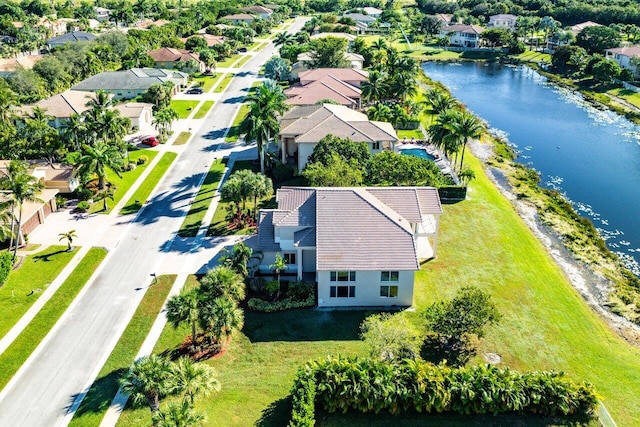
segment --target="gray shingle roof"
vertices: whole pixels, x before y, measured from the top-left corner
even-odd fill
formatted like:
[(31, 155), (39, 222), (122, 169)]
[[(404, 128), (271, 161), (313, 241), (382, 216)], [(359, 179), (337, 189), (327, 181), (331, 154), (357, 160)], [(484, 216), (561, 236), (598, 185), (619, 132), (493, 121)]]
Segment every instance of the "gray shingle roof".
[(46, 44), (54, 46), (62, 45), (66, 43), (73, 43), (83, 41), (89, 41), (93, 40), (97, 37), (93, 34), (81, 31), (74, 31), (55, 37), (46, 40)]
[(167, 81), (172, 81), (175, 83), (186, 78), (188, 74), (173, 70), (169, 70), (150, 68), (134, 68), (132, 69), (123, 71), (103, 72), (86, 79), (72, 87), (72, 89), (90, 91), (101, 90), (145, 90), (155, 84), (160, 84)]
[(280, 251), (280, 247), (278, 243), (275, 242), (274, 232), (274, 228), (272, 224), (274, 210), (261, 210), (260, 213), (258, 225), (258, 242), (259, 250), (266, 252), (276, 252)]
[(367, 191), (372, 194), (385, 204), (413, 223), (422, 221), (422, 216), (430, 214), (441, 214), (442, 210), (437, 189), (429, 187), (368, 187)]

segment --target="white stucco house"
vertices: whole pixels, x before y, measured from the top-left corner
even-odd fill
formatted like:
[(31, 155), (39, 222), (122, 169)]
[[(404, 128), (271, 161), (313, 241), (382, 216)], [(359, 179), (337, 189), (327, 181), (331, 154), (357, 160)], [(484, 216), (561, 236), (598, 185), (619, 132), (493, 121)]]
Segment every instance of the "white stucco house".
[(422, 261), (436, 256), (439, 219), (442, 212), (437, 189), (429, 187), (357, 187), (323, 188), (283, 187), (276, 192), (277, 209), (261, 210), (258, 228), (258, 248), (264, 255), (259, 269), (266, 274), (277, 253), (281, 253), (289, 265), (285, 272), (298, 279), (317, 281), (318, 307), (357, 306), (390, 306), (407, 307), (413, 304), (414, 276)]
[(631, 70), (634, 74), (634, 75), (638, 75), (638, 66), (634, 63), (640, 59), (640, 46), (630, 46), (628, 47), (624, 47), (607, 49), (605, 52), (606, 59), (610, 59), (615, 61), (623, 68)]
[(512, 30), (515, 30), (516, 23), (518, 16), (511, 14), (496, 14), (498, 15), (493, 15), (489, 17), (489, 21), (486, 27), (493, 28)]
[(468, 48), (479, 48), (481, 44), (480, 35), (485, 29), (479, 26), (463, 24), (454, 24), (442, 28), (440, 34), (441, 37), (448, 37), (450, 46), (456, 46)]
[(326, 136), (331, 135), (342, 138), (348, 138), (355, 142), (365, 142), (372, 153), (377, 153), (383, 150), (393, 150), (398, 140), (397, 134), (390, 123), (369, 120), (365, 114), (354, 110), (345, 105), (323, 104), (315, 104), (296, 107), (283, 115), (280, 120), (281, 129), (279, 135), (278, 146), (281, 153), (283, 163), (292, 162), (297, 166), (298, 170), (303, 170), (317, 143)]

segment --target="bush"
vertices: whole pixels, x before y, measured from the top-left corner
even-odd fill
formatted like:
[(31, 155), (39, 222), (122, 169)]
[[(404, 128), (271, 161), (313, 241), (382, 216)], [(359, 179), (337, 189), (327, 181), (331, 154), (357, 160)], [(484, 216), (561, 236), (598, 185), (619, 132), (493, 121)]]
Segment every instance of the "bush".
[(87, 188), (78, 187), (73, 193), (74, 197), (75, 197), (80, 201), (85, 201), (91, 199), (93, 196), (93, 192)]
[(79, 212), (86, 212), (90, 209), (90, 205), (89, 202), (85, 201), (82, 201), (78, 203), (75, 210)]
[(133, 171), (135, 170), (137, 166), (136, 163), (131, 162), (127, 162), (125, 167), (125, 171)]
[(4, 285), (10, 273), (13, 266), (13, 255), (9, 252), (2, 252), (0, 255), (0, 286)]
[(577, 384), (565, 379), (563, 373), (551, 372), (533, 372), (522, 374), (514, 371), (488, 366), (465, 367), (456, 369), (421, 361), (406, 360), (399, 363), (387, 363), (372, 359), (330, 357), (323, 360), (309, 362), (299, 370), (291, 392), (293, 404), (290, 426), (308, 426), (314, 424), (314, 402), (329, 412), (356, 410), (364, 413), (386, 411), (395, 414), (411, 410), (428, 413), (455, 412), (466, 415), (523, 412), (549, 416), (573, 416), (592, 417), (597, 403), (594, 387), (586, 383)]
[(308, 300), (309, 296), (313, 294), (313, 285), (302, 281), (294, 281), (288, 283), (287, 294), (288, 297), (293, 300), (301, 301)]
[(142, 155), (138, 157), (137, 162), (138, 165), (142, 165), (146, 164), (149, 160), (148, 156), (144, 155)]
[(277, 184), (288, 181), (294, 178), (295, 174), (295, 168), (289, 165), (281, 163), (282, 162), (277, 162), (273, 167), (271, 173), (273, 182)]
[(257, 298), (251, 298), (248, 302), (248, 307), (252, 310), (262, 312), (275, 312), (298, 308), (306, 308), (315, 306), (315, 296), (312, 292), (305, 301), (297, 301), (290, 298), (286, 298), (282, 300), (273, 302), (267, 301)]

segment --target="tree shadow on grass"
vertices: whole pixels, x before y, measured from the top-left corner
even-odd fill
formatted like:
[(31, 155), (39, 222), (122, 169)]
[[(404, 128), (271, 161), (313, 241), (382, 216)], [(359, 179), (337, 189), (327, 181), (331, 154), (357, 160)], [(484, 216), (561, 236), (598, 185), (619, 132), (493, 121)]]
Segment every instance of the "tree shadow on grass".
[(313, 309), (301, 309), (272, 313), (259, 313), (249, 310), (245, 310), (245, 320), (243, 332), (252, 343), (259, 342), (287, 341), (292, 342), (298, 341), (359, 340), (360, 325), (366, 317), (379, 311), (361, 310), (337, 310), (333, 311), (319, 310)]
[(287, 425), (290, 419), (292, 404), (290, 396), (273, 402), (266, 408), (262, 412), (260, 417), (253, 426), (260, 427), (270, 427), (283, 426)]
[[(118, 380), (126, 371), (125, 367), (113, 371), (106, 375), (96, 380), (84, 398), (80, 406), (74, 414), (74, 419), (81, 419), (83, 416), (104, 413), (109, 407), (119, 388), (118, 384)], [(68, 411), (78, 395), (73, 395), (70, 404), (67, 408)]]
[(38, 262), (42, 261), (47, 262), (53, 261), (54, 260), (50, 259), (56, 255), (63, 253), (67, 253), (67, 249), (62, 249), (55, 252), (36, 255), (33, 258), (34, 262)]

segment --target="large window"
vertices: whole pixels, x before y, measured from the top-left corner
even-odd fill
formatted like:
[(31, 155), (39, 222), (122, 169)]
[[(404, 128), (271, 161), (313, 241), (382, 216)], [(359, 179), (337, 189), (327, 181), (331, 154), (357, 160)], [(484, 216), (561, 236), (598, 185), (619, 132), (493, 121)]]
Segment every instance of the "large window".
[(286, 263), (291, 266), (296, 265), (296, 253), (284, 253), (283, 257)]
[(380, 286), (380, 297), (385, 298), (397, 298), (398, 296), (398, 286), (388, 286), (384, 285), (386, 286)]
[(381, 282), (398, 282), (399, 278), (399, 271), (382, 271), (381, 274)]
[(356, 272), (354, 271), (331, 271), (330, 274), (330, 281), (333, 282), (352, 282), (356, 281)]
[(355, 286), (330, 286), (330, 298), (355, 298)]

